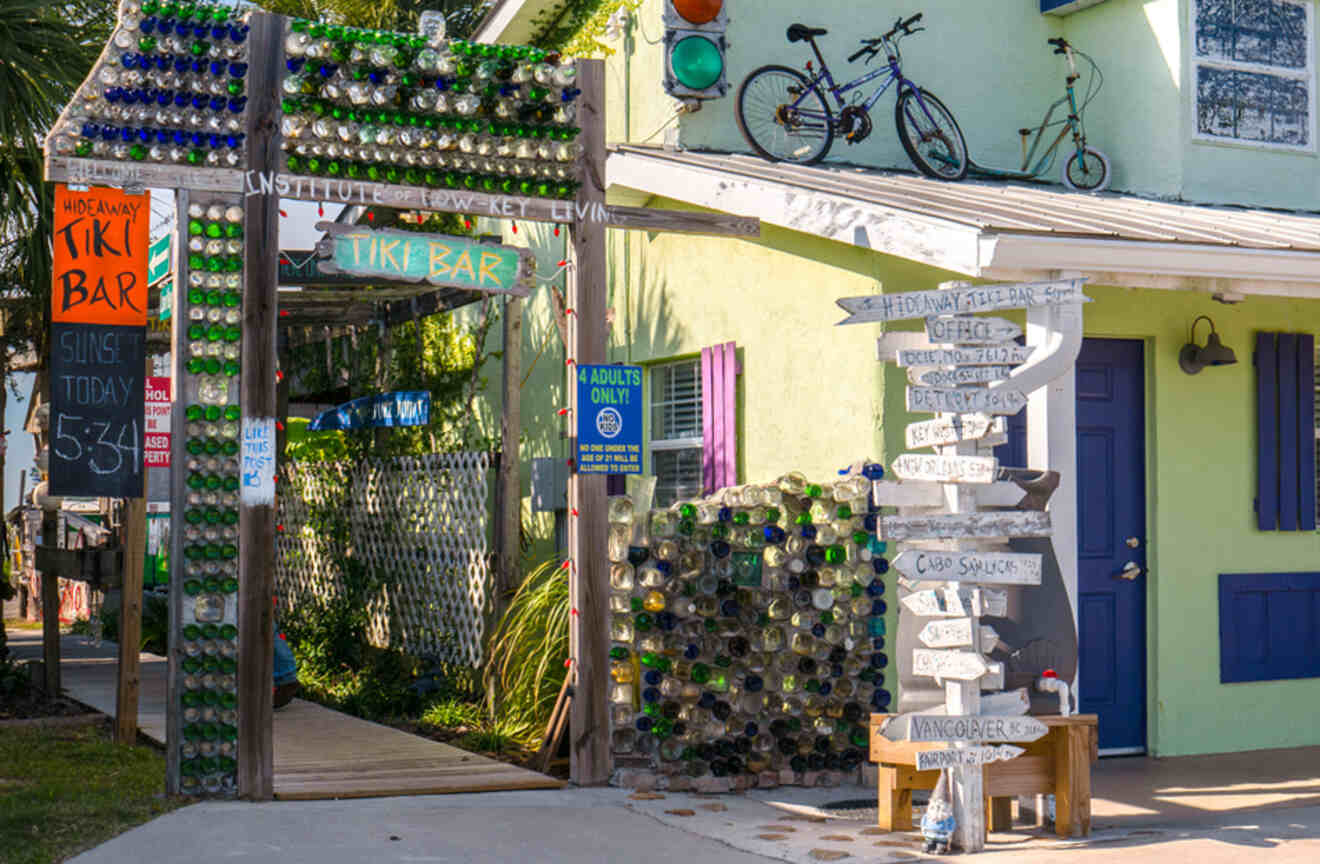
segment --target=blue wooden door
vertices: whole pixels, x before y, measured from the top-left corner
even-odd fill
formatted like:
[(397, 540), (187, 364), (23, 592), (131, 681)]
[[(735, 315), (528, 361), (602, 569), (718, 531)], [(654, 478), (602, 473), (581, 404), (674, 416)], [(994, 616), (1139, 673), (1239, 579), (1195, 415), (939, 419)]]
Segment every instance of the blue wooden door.
[[(1076, 423), (1077, 433), (1079, 592), (1078, 600), (1080, 712), (1099, 714), (1099, 748), (1113, 752), (1141, 752), (1146, 745), (1146, 627), (1144, 347), (1140, 340), (1086, 339), (1076, 365)], [(1009, 420), (1009, 442), (995, 451), (1002, 465), (1032, 467), (1025, 462), (1025, 410)]]

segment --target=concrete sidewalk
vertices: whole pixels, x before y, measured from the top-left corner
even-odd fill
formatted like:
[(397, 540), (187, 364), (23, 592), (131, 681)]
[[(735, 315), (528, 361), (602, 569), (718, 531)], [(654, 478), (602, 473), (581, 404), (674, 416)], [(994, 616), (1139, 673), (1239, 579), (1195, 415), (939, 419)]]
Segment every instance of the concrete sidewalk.
[[(807, 816), (792, 800), (821, 795), (855, 797), (864, 790), (847, 788), (715, 797), (676, 795), (635, 800), (624, 790), (567, 790), (340, 801), (198, 804), (170, 813), (72, 860), (78, 864), (135, 864), (142, 861), (187, 861), (193, 864), (278, 861), (282, 864), (353, 864), (360, 862), (445, 862), (451, 864), (626, 862), (630, 864), (747, 864), (770, 861), (802, 862), (833, 861), (897, 862), (930, 857), (919, 853), (917, 843), (906, 834), (880, 834), (863, 822)], [(1236, 819), (1198, 826), (1100, 830), (1086, 842), (1065, 842), (1022, 834), (994, 835), (983, 860), (1030, 864), (1054, 862), (1158, 861), (1162, 864), (1238, 864), (1243, 861), (1311, 864), (1320, 859), (1320, 807), (1268, 811), (1248, 820)]]

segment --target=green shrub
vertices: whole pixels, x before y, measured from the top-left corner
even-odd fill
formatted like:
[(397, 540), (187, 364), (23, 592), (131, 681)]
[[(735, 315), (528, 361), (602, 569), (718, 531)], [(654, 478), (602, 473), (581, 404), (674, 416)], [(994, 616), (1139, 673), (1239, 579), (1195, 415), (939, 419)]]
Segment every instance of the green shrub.
[(568, 654), (569, 598), (567, 572), (557, 560), (551, 560), (538, 565), (523, 581), (491, 638), (487, 671), (487, 694), (493, 693), (493, 702), (487, 702), (490, 714), (500, 719), (506, 733), (530, 745), (540, 741), (565, 677)]
[(422, 725), (451, 729), (478, 727), (483, 718), (480, 704), (455, 698), (448, 698), (434, 703), (425, 709), (419, 718)]

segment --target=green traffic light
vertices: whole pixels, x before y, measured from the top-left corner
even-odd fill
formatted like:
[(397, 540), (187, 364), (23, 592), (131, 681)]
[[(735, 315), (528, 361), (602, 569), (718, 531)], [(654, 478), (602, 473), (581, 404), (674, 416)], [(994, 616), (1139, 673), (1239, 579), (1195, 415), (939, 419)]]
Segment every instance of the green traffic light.
[(704, 90), (713, 86), (719, 81), (724, 69), (724, 61), (720, 51), (714, 42), (701, 36), (693, 35), (682, 39), (675, 44), (671, 56), (671, 65), (675, 77), (684, 87), (694, 90)]

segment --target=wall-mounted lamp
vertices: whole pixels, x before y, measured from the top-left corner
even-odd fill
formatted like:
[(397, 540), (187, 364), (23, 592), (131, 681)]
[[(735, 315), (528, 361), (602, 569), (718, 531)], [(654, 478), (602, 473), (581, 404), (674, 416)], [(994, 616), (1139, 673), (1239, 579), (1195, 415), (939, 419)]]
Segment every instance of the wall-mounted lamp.
[[(1235, 352), (1222, 344), (1211, 319), (1203, 315), (1197, 317), (1192, 323), (1189, 343), (1183, 346), (1179, 354), (1179, 365), (1186, 374), (1197, 374), (1206, 366), (1232, 365), (1237, 363)], [(1195, 327), (1202, 319), (1208, 322), (1211, 331), (1203, 348), (1195, 343)]]

